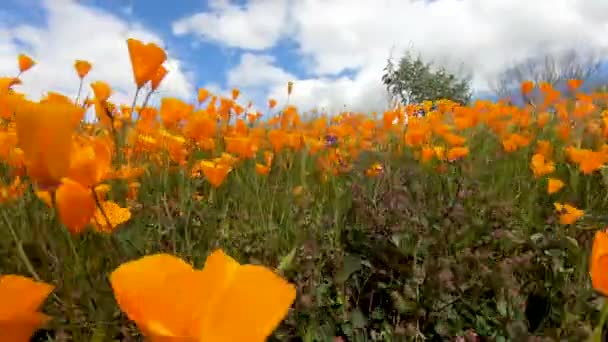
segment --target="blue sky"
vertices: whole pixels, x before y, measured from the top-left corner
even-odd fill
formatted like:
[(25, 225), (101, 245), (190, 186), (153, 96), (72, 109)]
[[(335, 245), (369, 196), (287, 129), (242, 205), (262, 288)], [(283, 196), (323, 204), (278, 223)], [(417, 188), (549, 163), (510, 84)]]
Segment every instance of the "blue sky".
[(40, 63), (24, 76), (22, 90), (35, 98), (50, 90), (73, 92), (77, 85), (71, 66), (75, 58), (88, 59), (94, 64), (89, 80), (107, 80), (115, 90), (113, 97), (116, 102), (128, 102), (133, 93), (128, 56), (124, 40), (129, 37), (156, 42), (167, 49), (169, 74), (160, 89), (160, 95), (192, 99), (198, 87), (205, 87), (224, 96), (234, 86), (241, 88), (243, 103), (252, 100), (258, 108), (264, 108), (267, 98), (273, 97), (283, 104), (287, 80), (296, 82), (291, 102), (304, 109), (317, 108), (333, 111), (345, 108), (364, 111), (381, 110), (387, 105), (387, 97), (380, 80), (387, 58), (412, 47), (429, 60), (473, 72), (473, 83), (476, 94), (488, 94), (489, 81), (510, 63), (547, 52), (573, 48), (599, 51), (608, 48), (608, 0), (538, 0), (532, 3), (526, 0), (442, 0), (431, 1), (385, 0), (237, 0), (80, 0), (1, 0), (0, 5), (0, 76), (14, 73), (16, 55), (21, 52), (29, 54)]

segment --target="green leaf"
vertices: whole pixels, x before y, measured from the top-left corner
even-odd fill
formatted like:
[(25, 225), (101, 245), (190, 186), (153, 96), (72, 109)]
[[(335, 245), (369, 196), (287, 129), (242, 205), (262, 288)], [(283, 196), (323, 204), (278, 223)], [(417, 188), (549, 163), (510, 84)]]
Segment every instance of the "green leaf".
[(293, 262), (296, 254), (297, 249), (295, 246), (287, 255), (282, 258), (278, 267), (278, 271), (284, 272), (288, 270), (293, 266)]
[(352, 274), (358, 271), (362, 268), (361, 264), (361, 260), (358, 256), (347, 254), (344, 258), (343, 268), (336, 273), (335, 278), (336, 282), (340, 283), (344, 283)]
[(354, 329), (362, 329), (366, 327), (367, 321), (365, 317), (361, 311), (357, 308), (350, 312), (350, 321)]

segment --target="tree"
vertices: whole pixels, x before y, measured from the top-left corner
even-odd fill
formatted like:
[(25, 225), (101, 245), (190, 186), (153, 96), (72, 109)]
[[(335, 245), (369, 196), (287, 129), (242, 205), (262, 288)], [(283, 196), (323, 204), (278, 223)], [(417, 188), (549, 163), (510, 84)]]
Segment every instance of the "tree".
[(460, 77), (447, 71), (445, 67), (437, 67), (431, 63), (423, 61), (419, 54), (415, 59), (409, 51), (399, 60), (397, 67), (389, 57), (382, 77), (382, 81), (390, 94), (400, 100), (403, 104), (418, 103), (429, 100), (449, 99), (464, 104), (468, 103), (471, 98), (470, 77)]
[(585, 81), (591, 80), (601, 69), (604, 53), (585, 50), (570, 49), (557, 53), (548, 53), (540, 56), (529, 58), (519, 62), (514, 63), (498, 75), (495, 79), (490, 81), (490, 86), (493, 92), (500, 97), (507, 97), (518, 91), (522, 82), (527, 81), (532, 81), (536, 84), (542, 82), (546, 82), (554, 86), (564, 83), (569, 79), (577, 79)]

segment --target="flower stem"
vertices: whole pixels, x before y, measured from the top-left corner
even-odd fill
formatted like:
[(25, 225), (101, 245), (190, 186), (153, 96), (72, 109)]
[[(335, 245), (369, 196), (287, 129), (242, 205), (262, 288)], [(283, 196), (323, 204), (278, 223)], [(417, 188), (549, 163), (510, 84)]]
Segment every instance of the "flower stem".
[(41, 281), (41, 279), (35, 270), (25, 252), (23, 248), (22, 241), (20, 240), (8, 218), (5, 211), (2, 211), (2, 215), (6, 225), (8, 228), (15, 243), (17, 247), (17, 251), (21, 260), (32, 277), (37, 281)]

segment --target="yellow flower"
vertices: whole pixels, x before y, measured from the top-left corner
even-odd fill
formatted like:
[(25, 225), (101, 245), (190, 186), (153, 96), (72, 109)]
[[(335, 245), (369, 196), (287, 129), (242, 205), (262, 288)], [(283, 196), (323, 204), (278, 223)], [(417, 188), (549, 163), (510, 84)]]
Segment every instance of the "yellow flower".
[(0, 341), (23, 342), (28, 342), (35, 331), (47, 322), (50, 318), (42, 313), (38, 312), (39, 308), (55, 287), (48, 284), (34, 281), (28, 278), (16, 275), (0, 275)]
[(202, 270), (196, 270), (179, 258), (166, 254), (151, 255), (121, 265), (109, 277), (117, 301), (120, 307), (151, 341), (212, 341), (216, 342), (229, 341), (264, 341), (286, 315), (296, 295), (295, 287), (265, 267), (256, 265), (241, 265), (218, 249), (209, 256)]
[(111, 233), (119, 225), (123, 223), (128, 221), (131, 217), (131, 213), (129, 209), (120, 207), (118, 204), (112, 201), (105, 201), (101, 203), (103, 213), (99, 207), (95, 211), (94, 216), (92, 221), (97, 231), (102, 232)]

